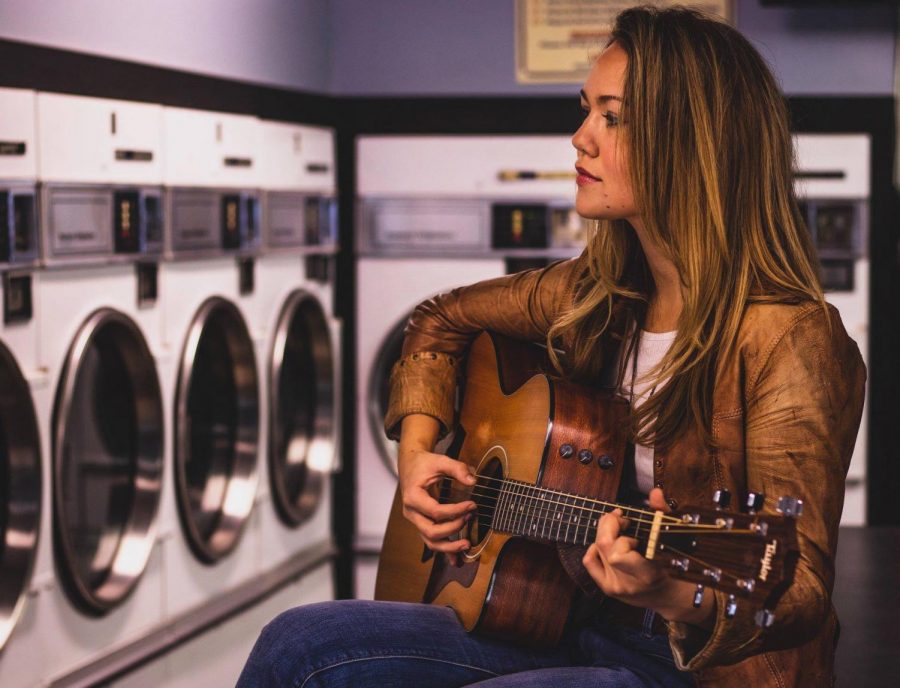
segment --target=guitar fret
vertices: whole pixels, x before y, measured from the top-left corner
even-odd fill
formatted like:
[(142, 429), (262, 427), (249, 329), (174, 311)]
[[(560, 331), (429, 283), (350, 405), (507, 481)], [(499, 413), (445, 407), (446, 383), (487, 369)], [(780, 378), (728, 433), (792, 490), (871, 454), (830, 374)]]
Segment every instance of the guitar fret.
[(588, 545), (588, 543), (591, 521), (591, 515), (589, 511), (585, 516), (585, 509), (587, 508), (587, 504), (586, 500), (582, 497), (582, 518), (585, 522), (585, 531), (584, 536), (583, 545)]
[(491, 528), (496, 531), (501, 529), (501, 523), (503, 514), (504, 502), (507, 495), (506, 485), (505, 481), (500, 483), (499, 493), (497, 497), (491, 522)]
[(546, 536), (545, 532), (549, 522), (552, 524), (549, 517), (549, 508), (547, 504), (546, 490), (542, 490), (539, 492), (540, 498), (540, 537), (546, 540)]
[(540, 502), (537, 497), (537, 492), (533, 485), (529, 485), (527, 489), (528, 494), (527, 498), (528, 502), (528, 530), (525, 532), (533, 538), (537, 533), (538, 521), (540, 517)]
[(554, 520), (556, 524), (556, 532), (555, 541), (560, 541), (560, 532), (562, 524), (564, 510), (561, 509), (562, 505), (561, 498), (562, 495), (557, 494), (556, 498)]
[(515, 534), (523, 534), (521, 529), (522, 529), (524, 506), (524, 496), (523, 485), (520, 483), (516, 483), (515, 488), (515, 502), (513, 520), (511, 527), (511, 531)]
[(510, 482), (508, 490), (508, 498), (506, 508), (506, 512), (504, 516), (504, 523), (503, 528), (505, 532), (512, 532), (512, 524), (516, 502), (515, 498), (516, 496), (516, 483)]

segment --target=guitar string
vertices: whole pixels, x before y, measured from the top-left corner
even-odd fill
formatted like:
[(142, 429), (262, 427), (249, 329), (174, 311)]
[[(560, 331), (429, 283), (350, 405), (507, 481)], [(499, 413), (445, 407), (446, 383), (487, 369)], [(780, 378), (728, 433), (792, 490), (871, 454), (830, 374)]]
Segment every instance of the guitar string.
[[(586, 523), (576, 522), (561, 519), (553, 516), (550, 510), (553, 506), (565, 506), (574, 507), (582, 513), (586, 513), (594, 516), (598, 513), (603, 514), (603, 510), (598, 511), (585, 506), (581, 506), (574, 504), (565, 504), (551, 500), (544, 500), (526, 497), (531, 502), (519, 504), (519, 513), (513, 512), (507, 509), (507, 514), (521, 521), (524, 516), (525, 523), (534, 527), (541, 525), (540, 535), (543, 539), (544, 530), (549, 524), (551, 536), (545, 539), (560, 539), (552, 537), (552, 526), (557, 525), (557, 536), (565, 526), (567, 530), (567, 535), (563, 539), (568, 539), (568, 532), (571, 528), (575, 528), (574, 538), (579, 540), (580, 529), (585, 528), (585, 537), (592, 528), (596, 533), (597, 524), (588, 517)], [(652, 528), (653, 520), (637, 518), (628, 518), (629, 524), (622, 529), (627, 533), (628, 528), (634, 526), (634, 538), (643, 535), (648, 535)], [(486, 513), (479, 507), (479, 514), (493, 521), (498, 509), (496, 505), (485, 505), (487, 509), (492, 510)], [(535, 502), (543, 502), (551, 506), (546, 507), (542, 504), (538, 504), (535, 510)], [(640, 525), (647, 525), (647, 529), (642, 529)], [(494, 529), (502, 531), (504, 528), (495, 527)], [(524, 532), (530, 532), (527, 528)]]
[[(741, 579), (738, 575), (725, 571), (694, 556), (681, 551), (675, 548), (665, 545), (664, 550), (689, 559), (703, 566), (707, 569), (714, 569), (718, 570), (721, 576), (726, 576), (732, 578), (736, 581)], [(715, 580), (708, 585), (714, 586)], [(749, 577), (753, 578), (753, 574)]]
[[(535, 517), (539, 518), (542, 525), (549, 523), (579, 527), (587, 527), (583, 524), (558, 518), (559, 510), (552, 511), (553, 507), (567, 507), (571, 510), (576, 510), (581, 514), (595, 515), (609, 513), (602, 510), (595, 510), (585, 506), (526, 496), (527, 504), (519, 504), (521, 514), (521, 508), (531, 506), (530, 513), (526, 514), (526, 519), (530, 519), (529, 523), (535, 523)], [(717, 534), (746, 534), (755, 535), (759, 532), (749, 529), (728, 529), (723, 525), (686, 523), (679, 521), (678, 527), (674, 528), (667, 526), (661, 531), (668, 534), (691, 534), (699, 530)], [(495, 504), (476, 503), (479, 515), (492, 520), (498, 508), (496, 496), (478, 495), (495, 501)], [(631, 523), (638, 524), (653, 524), (653, 519), (626, 517), (629, 522), (629, 527)], [(546, 509), (541, 505), (541, 515), (534, 514), (534, 502), (543, 502), (549, 505)], [(474, 489), (472, 494), (476, 494)]]
[[(738, 575), (722, 570), (714, 565), (707, 562), (692, 554), (683, 551), (665, 542), (661, 542), (659, 548), (661, 552), (668, 552), (680, 557), (685, 558), (710, 570), (715, 569), (719, 571), (720, 576), (730, 577), (736, 581), (742, 579)], [(755, 534), (755, 532), (750, 530), (742, 531), (733, 531), (721, 530), (714, 534), (738, 533)], [(691, 531), (680, 531), (664, 530), (660, 532), (660, 536), (671, 534), (684, 533), (690, 533)], [(596, 528), (592, 526), (579, 526), (586, 527), (585, 536), (586, 540), (593, 530), (595, 535)], [(640, 528), (636, 526), (633, 538), (641, 534), (649, 534), (649, 531), (642, 533)], [(554, 540), (554, 538), (541, 536), (537, 539)], [(577, 543), (578, 538), (577, 532), (573, 539)], [(593, 537), (589, 539), (593, 541)]]
[[(498, 478), (484, 474), (475, 474), (475, 478), (481, 478), (487, 481), (502, 483), (500, 488), (483, 486), (488, 489), (502, 490), (505, 485), (518, 485), (539, 490), (545, 494), (550, 494), (582, 500), (591, 503), (614, 508), (619, 508), (625, 511), (639, 513), (648, 516), (655, 516), (656, 512), (653, 510), (642, 509), (596, 499), (584, 496), (567, 493), (561, 491), (548, 488), (543, 488), (523, 482), (510, 480), (503, 478)], [(674, 522), (681, 522), (681, 519), (664, 514), (663, 518), (668, 519)]]
[[(514, 481), (503, 478), (498, 478), (482, 474), (476, 474), (476, 478), (483, 478), (484, 480), (496, 483), (501, 483), (501, 487), (494, 487), (487, 485), (482, 485), (482, 488), (502, 491), (503, 487), (507, 485), (523, 486), (524, 487), (538, 490), (544, 494), (556, 495), (565, 498), (569, 498), (576, 499), (606, 507), (619, 508), (624, 511), (638, 513), (648, 516), (655, 516), (655, 510), (643, 509), (596, 499), (581, 495), (567, 493), (549, 488), (545, 488), (518, 481)], [(681, 522), (679, 518), (666, 515), (663, 517), (673, 521)]]
[[(588, 507), (584, 507), (574, 504), (569, 504), (559, 503), (552, 500), (545, 500), (528, 498), (531, 504), (518, 504), (519, 507), (535, 506), (535, 502), (541, 503), (540, 509), (546, 509), (546, 514), (555, 513), (560, 513), (560, 510), (553, 510), (553, 506), (562, 507), (569, 507), (569, 511), (576, 511), (581, 514), (589, 517), (592, 516), (603, 515), (611, 512), (600, 510), (595, 510)], [(479, 505), (476, 503), (478, 507), (478, 511), (483, 515), (491, 517), (498, 509), (498, 505)], [(645, 524), (652, 524), (654, 519), (649, 519), (633, 517), (624, 517), (631, 522), (635, 522)], [(511, 514), (511, 507), (507, 507), (505, 511)], [(492, 510), (486, 513), (484, 509)], [(554, 517), (549, 520), (556, 520)], [(502, 514), (504, 509), (500, 509)]]
[[(581, 501), (586, 503), (578, 508), (593, 509), (587, 503), (599, 505), (601, 508), (593, 513), (607, 513), (614, 509), (621, 509), (624, 516), (628, 513), (635, 513), (644, 516), (656, 516), (656, 511), (634, 507), (613, 502), (606, 502), (588, 497), (552, 490), (514, 481), (509, 481), (499, 478), (493, 480), (502, 482), (501, 487), (493, 487), (489, 485), (476, 485), (472, 489), (473, 494), (476, 490), (482, 490), (481, 495), (488, 496), (484, 490), (490, 490), (500, 493), (509, 485), (518, 486), (539, 490), (539, 494), (531, 495), (523, 495), (531, 499), (559, 504), (566, 503), (555, 499), (538, 496), (540, 494), (556, 495), (565, 499), (572, 499)], [(663, 518), (672, 523), (681, 523), (681, 519), (664, 513)], [(602, 507), (612, 507), (606, 510)]]
[[(628, 515), (624, 512), (632, 512), (655, 517), (656, 512), (636, 508), (621, 504), (600, 501), (578, 495), (555, 491), (516, 481), (509, 481), (505, 479), (493, 479), (500, 480), (504, 483), (500, 488), (476, 484), (472, 489), (471, 494), (489, 499), (498, 500), (507, 485), (522, 486), (548, 494), (558, 494), (564, 498), (584, 501), (602, 505), (600, 509), (594, 509), (586, 505), (578, 505), (525, 493), (512, 494), (508, 491), (506, 492), (514, 497), (523, 497), (528, 500), (535, 501), (541, 501), (560, 506), (573, 506), (583, 511), (587, 511), (594, 514), (605, 514), (616, 508), (623, 510), (623, 517), (633, 520), (642, 520), (642, 522), (652, 522), (653, 519), (640, 519)], [(701, 529), (722, 530), (723, 526), (716, 524), (687, 523), (680, 518), (664, 514), (663, 518), (671, 523), (695, 530)], [(495, 496), (487, 494), (486, 490), (500, 493)], [(602, 506), (612, 507), (612, 509), (603, 509)]]

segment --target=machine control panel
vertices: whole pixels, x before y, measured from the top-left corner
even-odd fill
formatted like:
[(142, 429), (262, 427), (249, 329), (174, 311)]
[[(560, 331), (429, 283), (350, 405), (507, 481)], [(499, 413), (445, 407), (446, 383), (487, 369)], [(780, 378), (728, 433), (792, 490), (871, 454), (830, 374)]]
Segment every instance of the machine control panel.
[(267, 249), (274, 250), (302, 247), (335, 247), (337, 243), (337, 205), (335, 197), (321, 195), (311, 195), (299, 192), (286, 192), (273, 191), (266, 194), (267, 211), (266, 216), (265, 244)]
[(432, 255), (448, 253), (455, 255), (483, 255), (489, 253), (507, 256), (561, 258), (576, 255), (583, 249), (587, 240), (589, 223), (579, 216), (570, 202), (558, 199), (523, 202), (483, 199), (387, 199), (363, 199), (361, 204), (360, 251), (366, 254), (393, 255)]
[(169, 198), (171, 225), (171, 237), (168, 249), (173, 255), (215, 255), (225, 253), (253, 253), (259, 248), (261, 236), (261, 215), (259, 192), (234, 190), (224, 191), (208, 189), (176, 188), (170, 191)]
[(111, 260), (159, 256), (162, 250), (162, 190), (158, 187), (137, 187), (115, 188), (100, 186), (83, 186), (49, 185), (42, 188), (42, 229), (44, 236), (42, 259), (46, 265), (73, 262), (107, 262)]

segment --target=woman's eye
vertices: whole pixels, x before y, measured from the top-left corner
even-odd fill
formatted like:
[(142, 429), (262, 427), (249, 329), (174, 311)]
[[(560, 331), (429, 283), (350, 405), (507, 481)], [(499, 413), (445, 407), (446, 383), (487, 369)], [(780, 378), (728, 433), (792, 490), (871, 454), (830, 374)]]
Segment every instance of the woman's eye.
[(610, 111), (608, 111), (602, 115), (606, 119), (608, 127), (612, 127), (617, 126), (618, 122), (619, 122), (618, 117), (616, 114)]
[(586, 107), (582, 105), (580, 108), (581, 114), (583, 119), (587, 118), (590, 112), (590, 108)]

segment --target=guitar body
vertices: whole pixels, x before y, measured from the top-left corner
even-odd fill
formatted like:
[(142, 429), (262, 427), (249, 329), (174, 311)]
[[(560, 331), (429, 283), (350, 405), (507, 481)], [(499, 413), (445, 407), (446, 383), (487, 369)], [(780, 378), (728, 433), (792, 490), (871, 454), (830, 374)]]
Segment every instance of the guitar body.
[[(627, 402), (606, 392), (552, 379), (540, 371), (547, 369), (541, 348), (484, 332), (473, 344), (468, 357), (462, 408), (456, 438), (457, 458), (467, 463), (479, 478), (474, 489), (445, 481), (440, 497), (442, 501), (476, 500), (479, 518), (472, 518), (463, 534), (473, 545), (457, 567), (450, 564), (445, 555), (427, 550), (413, 525), (403, 517), (400, 492), (396, 493), (382, 550), (376, 584), (376, 599), (438, 604), (452, 607), (467, 630), (529, 645), (548, 647), (558, 642), (576, 594), (576, 586), (560, 562), (557, 546), (543, 539), (537, 524), (532, 537), (514, 536), (492, 529), (491, 520), (496, 502), (494, 485), (501, 478), (571, 494), (613, 501), (618, 490), (625, 455)], [(539, 525), (551, 528), (561, 526), (552, 522)]]

